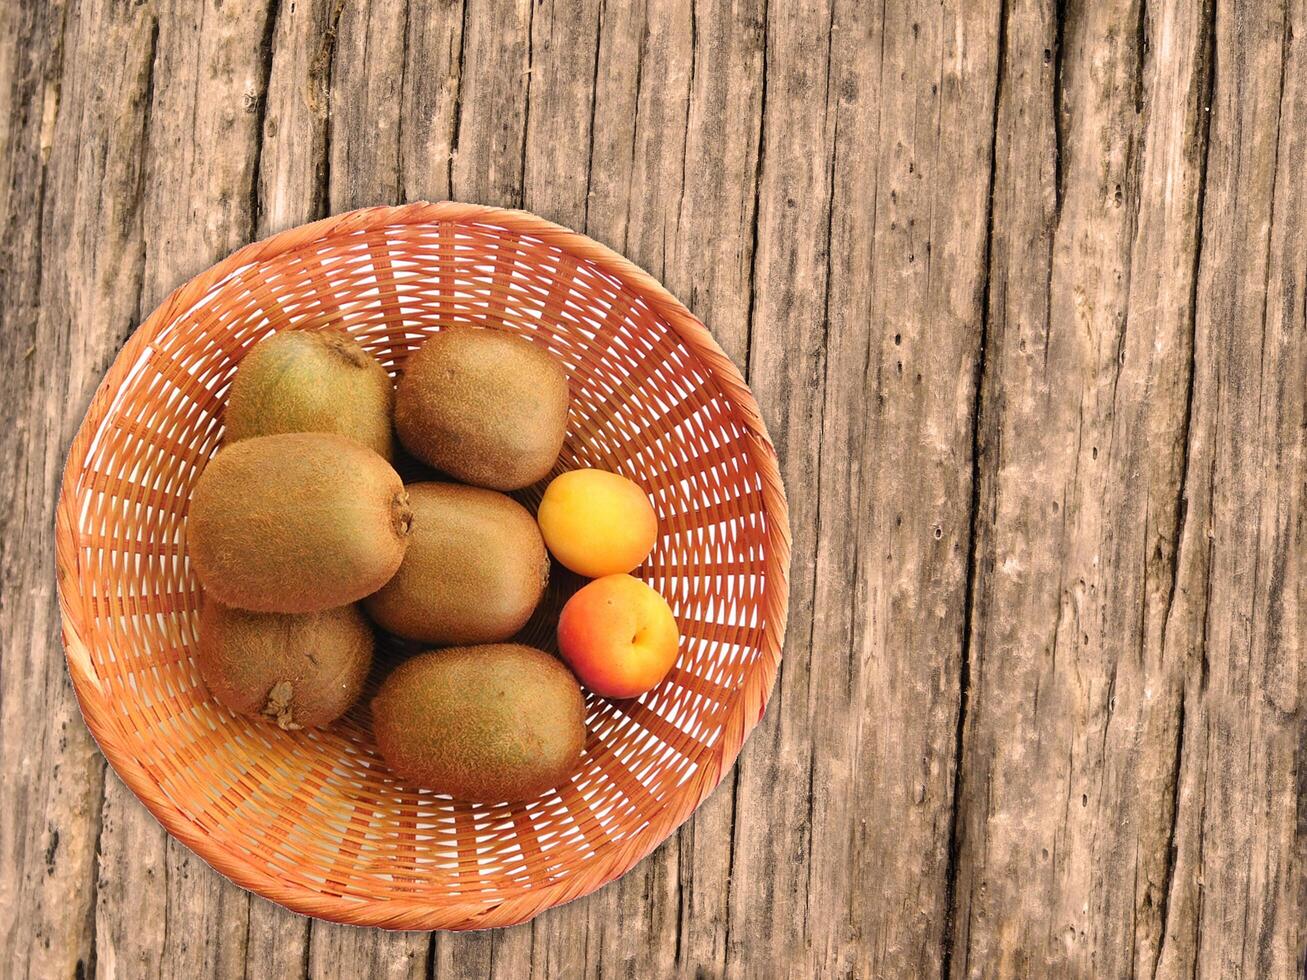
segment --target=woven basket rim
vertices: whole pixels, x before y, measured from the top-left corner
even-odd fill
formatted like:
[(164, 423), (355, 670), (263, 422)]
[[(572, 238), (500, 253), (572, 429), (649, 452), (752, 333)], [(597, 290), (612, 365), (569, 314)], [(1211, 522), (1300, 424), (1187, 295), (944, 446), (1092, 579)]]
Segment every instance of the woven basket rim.
[[(343, 213), (286, 230), (243, 247), (172, 291), (129, 337), (97, 389), (69, 449), (56, 509), (56, 574), (66, 660), (85, 723), (116, 773), (167, 831), (234, 883), (301, 914), (346, 924), (412, 930), (491, 928), (520, 924), (546, 909), (587, 895), (628, 871), (671, 835), (713, 791), (736, 760), (745, 739), (763, 715), (778, 671), (787, 616), (790, 554), (788, 510), (777, 457), (756, 401), (739, 371), (702, 323), (651, 275), (621, 255), (589, 237), (525, 211), (449, 201), (433, 203), (422, 201), (399, 206), (376, 206)], [(749, 457), (760, 478), (768, 545), (764, 568), (766, 625), (759, 651), (731, 705), (712, 755), (645, 826), (574, 874), (493, 905), (455, 900), (363, 899), (331, 895), (278, 879), (217, 842), (171, 801), (132, 752), (130, 737), (112, 712), (92, 668), (86, 641), (90, 612), (80, 592), (80, 544), (77, 529), (79, 482), (95, 435), (134, 362), (156, 334), (226, 278), (245, 267), (320, 240), (391, 226), (439, 223), (491, 226), (546, 242), (587, 261), (647, 303), (707, 369), (730, 402), (745, 433)]]

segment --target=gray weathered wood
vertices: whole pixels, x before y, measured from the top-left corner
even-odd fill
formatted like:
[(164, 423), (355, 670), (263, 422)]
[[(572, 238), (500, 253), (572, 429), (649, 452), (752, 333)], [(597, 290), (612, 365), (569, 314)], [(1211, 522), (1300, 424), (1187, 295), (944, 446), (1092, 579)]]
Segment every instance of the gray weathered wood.
[(261, 125), (257, 196), (257, 233), (260, 238), (328, 214), (328, 141), (331, 73), (344, 6), (343, 0), (282, 0), (272, 11), (270, 45), (264, 57), (268, 83), (260, 105)]
[(1171, 644), (1196, 651), (1196, 666), (1186, 678), (1184, 728), (1177, 758), (1179, 792), (1172, 837), (1175, 854), (1159, 976), (1246, 977), (1303, 975), (1307, 965), (1307, 655), (1304, 645), (1307, 590), (1307, 178), (1301, 163), (1307, 132), (1307, 62), (1302, 44), (1307, 7), (1298, 2), (1257, 12), (1224, 2), (1215, 10), (1214, 81), (1196, 307), (1194, 377), (1184, 494), (1186, 507)]
[(531, 22), (535, 5), (534, 0), (515, 0), (499, 4), (466, 3), (464, 11), (459, 75), (455, 89), (449, 187), (453, 198), (509, 207), (521, 205), (524, 141), (530, 81)]
[[(978, 423), (981, 443), (969, 660), (971, 691), (964, 731), (954, 975), (1024, 974), (1048, 970), (1115, 975), (1151, 971), (1160, 929), (1182, 680), (1189, 658), (1163, 655), (1162, 632), (1173, 592), (1192, 347), (1192, 284), (1205, 139), (1206, 24), (1189, 4), (1120, 3), (1078, 7), (1060, 21), (1050, 6), (1017, 2), (1007, 13), (1000, 89), (984, 383)], [(1167, 60), (1150, 63), (1139, 33), (1156, 39)]]
[(748, 973), (758, 938), (765, 935), (781, 955), (803, 959), (814, 786), (810, 782), (813, 741), (809, 697), (813, 667), (809, 641), (814, 627), (813, 588), (818, 542), (821, 407), (827, 368), (826, 331), (829, 233), (828, 214), (833, 118), (824, 83), (829, 76), (831, 4), (817, 0), (793, 4), (769, 4), (765, 12), (763, 66), (766, 80), (761, 134), (748, 372), (783, 463), (782, 474), (788, 486), (794, 557), (786, 658), (766, 716), (736, 766), (730, 889), (726, 928), (725, 970), (729, 976)]
[[(1085, 6), (1058, 18), (1048, 8), (1016, 3), (1008, 14), (1000, 107), (985, 386), (979, 421), (982, 445), (965, 747), (953, 970), (955, 975), (1290, 975), (1302, 942), (1297, 925), (1279, 924), (1279, 909), (1302, 901), (1293, 887), (1296, 733), (1302, 733), (1300, 653), (1293, 630), (1246, 635), (1254, 611), (1292, 607), (1294, 583), (1271, 572), (1301, 534), (1301, 453), (1283, 440), (1302, 410), (1283, 396), (1301, 385), (1301, 351), (1268, 364), (1267, 353), (1280, 349), (1259, 322), (1271, 301), (1267, 266), (1289, 28), (1283, 15), (1242, 20), (1233, 9), (1166, 3)], [(1245, 441), (1224, 426), (1228, 461), (1238, 445), (1251, 457), (1221, 485), (1203, 453), (1203, 419), (1229, 410), (1205, 404), (1202, 368), (1214, 362), (1216, 379), (1264, 365), (1272, 391), (1235, 403), (1235, 418), (1251, 429)], [(1225, 860), (1181, 874), (1182, 842), (1203, 843), (1208, 779), (1235, 789), (1224, 813)], [(1230, 631), (1244, 657), (1276, 638), (1270, 661), (1289, 673), (1261, 730), (1244, 731), (1270, 690), (1269, 677), (1233, 664)], [(1244, 531), (1215, 537), (1212, 510), (1245, 512)], [(1264, 576), (1210, 577), (1229, 552)], [(1203, 930), (1208, 894), (1220, 880), (1229, 906)], [(1227, 741), (1204, 759), (1194, 753), (1213, 744), (1211, 716), (1228, 718)], [(1235, 165), (1213, 172), (1223, 120)], [(1245, 346), (1205, 333), (1211, 304), (1222, 310), (1214, 320)], [(1301, 229), (1280, 230), (1282, 248), (1303, 255)], [(1268, 486), (1262, 468), (1271, 458), (1283, 464), (1281, 482)], [(1242, 916), (1252, 921), (1233, 933), (1214, 923)], [(1228, 678), (1226, 689), (1208, 683), (1211, 663)], [(1263, 694), (1245, 704), (1254, 675)], [(1265, 822), (1252, 816), (1260, 806), (1278, 815)], [(1248, 760), (1271, 752), (1264, 769)]]
[[(1307, 176), (1307, 4), (1302, 0), (1070, 0), (865, 4), (847, 0), (500, 0), (494, 3), (328, 0), (65, 0), (0, 6), (0, 465), (0, 908), (0, 961), (13, 976), (1016, 976), (1291, 977), (1307, 971), (1307, 581)], [(246, 241), (349, 207), (447, 197), (529, 208), (626, 252), (688, 303), (747, 372), (782, 455), (795, 534), (791, 625), (774, 702), (723, 786), (679, 832), (619, 883), (514, 929), (479, 934), (389, 934), (310, 921), (240, 892), (167, 836), (104, 764), (79, 719), (60, 653), (53, 585), (52, 512), (63, 455), (93, 389), (128, 332), (171, 288)]]
[(6, 94), (10, 181), (6, 182), (5, 375), (19, 390), (5, 397), (6, 485), (4, 584), (3, 758), (6, 806), (3, 827), (6, 901), (5, 960), (18, 974), (67, 975), (93, 968), (95, 953), (93, 914), (96, 901), (95, 844), (100, 831), (102, 767), (76, 718), (71, 687), (56, 658), (58, 622), (53, 593), (52, 509), (65, 450), (81, 411), (115, 349), (139, 316), (142, 229), (135, 193), (142, 179), (141, 156), (154, 46), (151, 24), (115, 9), (71, 10), (54, 5), (23, 15), (4, 36), (12, 72)]
[(836, 6), (828, 100), (832, 117), (829, 278), (824, 314), (824, 371), (815, 566), (808, 727), (831, 711), (849, 723), (826, 725), (821, 744), (809, 745), (812, 786), (805, 929), (813, 974), (922, 977), (937, 972), (947, 931), (949, 859), (971, 500), (973, 412), (983, 313), (987, 224), (982, 220), (989, 197), (999, 6), (961, 3), (916, 11), (887, 5), (879, 15), (856, 3)]

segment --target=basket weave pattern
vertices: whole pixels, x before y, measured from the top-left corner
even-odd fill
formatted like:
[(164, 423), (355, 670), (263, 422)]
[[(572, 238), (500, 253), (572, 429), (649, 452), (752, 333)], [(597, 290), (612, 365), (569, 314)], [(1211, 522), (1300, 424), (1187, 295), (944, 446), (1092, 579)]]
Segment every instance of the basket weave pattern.
[[(134, 334), (107, 374), (71, 447), (57, 512), (58, 581), (68, 665), (87, 723), (116, 771), (170, 832), (235, 882), (302, 913), (342, 922), (405, 929), (462, 929), (512, 925), (589, 892), (627, 871), (671, 833), (716, 786), (764, 709), (778, 667), (786, 610), (790, 534), (775, 455), (748, 387), (703, 326), (646, 273), (588, 238), (524, 213), (451, 202), (345, 213), (247, 246), (175, 291)], [(393, 373), (427, 335), (445, 325), (472, 324), (517, 332), (548, 348), (569, 371), (572, 399), (567, 441), (555, 472), (588, 465), (622, 472), (646, 488), (660, 517), (656, 548), (637, 573), (669, 599), (684, 636), (679, 659), (669, 678), (639, 701), (611, 702), (588, 695), (588, 742), (581, 766), (570, 782), (526, 805), (471, 805), (398, 785), (376, 754), (366, 705), (378, 678), (404, 649), (383, 647), (367, 696), (338, 723), (323, 731), (290, 733), (233, 715), (209, 697), (191, 661), (201, 591), (185, 554), (185, 510), (193, 482), (219, 444), (225, 392), (243, 352), (275, 328), (343, 325)], [(559, 573), (523, 639), (550, 650), (557, 608), (578, 582)], [(530, 506), (539, 500), (540, 486), (518, 495)]]

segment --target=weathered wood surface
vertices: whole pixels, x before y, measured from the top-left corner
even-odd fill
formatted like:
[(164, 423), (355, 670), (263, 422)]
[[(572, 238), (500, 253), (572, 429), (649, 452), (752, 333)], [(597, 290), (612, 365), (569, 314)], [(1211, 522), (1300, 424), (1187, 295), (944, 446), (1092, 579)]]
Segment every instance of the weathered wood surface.
[[(1005, 0), (867, 4), (850, 0), (503, 0), (493, 3), (331, 0), (18, 0), (0, 6), (0, 768), (0, 973), (9, 976), (851, 976), (1304, 977), (1307, 967), (1307, 1), (1303, 0)], [(306, 921), (235, 888), (166, 836), (105, 765), (81, 722), (62, 661), (53, 589), (52, 512), (63, 455), (94, 387), (129, 331), (172, 287), (250, 239), (356, 205), (451, 197), (528, 208), (604, 240), (662, 278), (710, 327), (749, 376), (782, 457), (794, 524), (793, 594), (783, 670), (768, 712), (727, 781), (681, 831), (620, 882), (514, 930), (470, 935), (387, 934)]]

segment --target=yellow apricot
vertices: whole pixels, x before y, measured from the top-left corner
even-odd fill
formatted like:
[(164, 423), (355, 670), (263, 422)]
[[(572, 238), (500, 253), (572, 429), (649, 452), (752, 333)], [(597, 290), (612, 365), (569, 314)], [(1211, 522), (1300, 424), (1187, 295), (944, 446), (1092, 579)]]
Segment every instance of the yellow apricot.
[(640, 565), (652, 550), (657, 534), (657, 518), (648, 497), (638, 485), (621, 475), (596, 469), (580, 469), (564, 473), (554, 479), (546, 489), (537, 516), (544, 540), (551, 553), (566, 567), (579, 574), (593, 578), (630, 571)]

